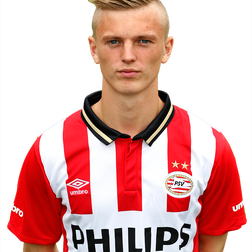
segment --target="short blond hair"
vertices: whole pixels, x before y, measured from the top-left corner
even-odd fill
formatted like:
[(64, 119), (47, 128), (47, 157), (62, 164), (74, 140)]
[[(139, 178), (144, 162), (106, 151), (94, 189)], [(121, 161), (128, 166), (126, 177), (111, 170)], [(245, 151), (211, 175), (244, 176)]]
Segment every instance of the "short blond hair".
[(165, 38), (167, 38), (169, 33), (169, 29), (170, 27), (168, 15), (166, 9), (160, 0), (88, 0), (89, 2), (94, 4), (96, 7), (96, 9), (94, 13), (92, 23), (93, 37), (96, 38), (96, 28), (98, 24), (100, 15), (102, 10), (115, 10), (113, 11), (119, 10), (123, 10), (134, 9), (142, 7), (147, 5), (151, 3), (157, 3), (157, 5), (160, 9), (162, 14), (161, 21), (162, 24), (164, 28), (164, 34)]

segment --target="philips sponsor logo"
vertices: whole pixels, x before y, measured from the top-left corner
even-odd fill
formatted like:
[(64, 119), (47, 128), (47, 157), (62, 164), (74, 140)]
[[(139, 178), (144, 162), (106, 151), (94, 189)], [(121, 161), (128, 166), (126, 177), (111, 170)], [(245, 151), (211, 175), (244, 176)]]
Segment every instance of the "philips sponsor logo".
[[(185, 223), (178, 229), (171, 227), (158, 227), (154, 228), (148, 227), (141, 229), (137, 229), (133, 227), (124, 228), (106, 229), (97, 230), (91, 229), (86, 229), (81, 228), (78, 224), (71, 224), (72, 234), (72, 242), (75, 249), (79, 251), (83, 249), (85, 243), (87, 243), (88, 251), (97, 251), (97, 245), (102, 249), (98, 251), (117, 251), (124, 252), (128, 251), (141, 252), (141, 251), (150, 252), (152, 247), (156, 247), (156, 251), (170, 251), (170, 246), (172, 246), (173, 250), (179, 251), (186, 247), (190, 241), (190, 237), (192, 233), (191, 228), (191, 224)], [(143, 240), (142, 247), (139, 243), (137, 247), (136, 242), (140, 234), (141, 231), (143, 236)], [(113, 236), (115, 243), (110, 242)], [(129, 245), (127, 250), (124, 244)]]
[(23, 211), (18, 208), (15, 206), (12, 207), (12, 212), (16, 213), (16, 214), (20, 216), (18, 217), (23, 217)]

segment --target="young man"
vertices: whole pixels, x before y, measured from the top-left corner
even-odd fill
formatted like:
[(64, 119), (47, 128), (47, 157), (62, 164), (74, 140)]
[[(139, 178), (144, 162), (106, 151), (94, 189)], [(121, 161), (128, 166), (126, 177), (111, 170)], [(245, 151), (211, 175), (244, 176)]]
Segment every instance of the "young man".
[(246, 221), (243, 205), (239, 176), (234, 157), (229, 145), (222, 134), (186, 111), (172, 105), (168, 95), (158, 89), (158, 74), (161, 63), (166, 63), (170, 56), (173, 45), (173, 38), (168, 36), (169, 24), (166, 11), (160, 0), (139, 0), (131, 1), (121, 0), (101, 1), (91, 0), (97, 7), (93, 20), (93, 37), (89, 37), (90, 50), (95, 63), (100, 64), (103, 76), (102, 91), (89, 95), (85, 100), (83, 110), (75, 113), (42, 134), (36, 141), (30, 150), (24, 162), (20, 175), (17, 192), (8, 228), (24, 243), (24, 251), (38, 251), (45, 252), (58, 251), (55, 244), (64, 233), (64, 251), (81, 251), (150, 252), (154, 251), (217, 252), (223, 251), (228, 231), (239, 229)]

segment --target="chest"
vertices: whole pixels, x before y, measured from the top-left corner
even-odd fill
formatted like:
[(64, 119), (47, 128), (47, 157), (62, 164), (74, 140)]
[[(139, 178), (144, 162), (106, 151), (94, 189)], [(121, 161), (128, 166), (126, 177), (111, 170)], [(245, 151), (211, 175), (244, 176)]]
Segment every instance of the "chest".
[(65, 156), (66, 164), (65, 169), (67, 180), (62, 185), (62, 195), (66, 197), (66, 201), (70, 208), (72, 213), (81, 214), (89, 214), (98, 213), (102, 208), (102, 214), (111, 212), (111, 208), (118, 212), (129, 211), (147, 211), (150, 213), (157, 214), (163, 212), (175, 212), (188, 210), (191, 199), (191, 193), (196, 201), (203, 192), (209, 177), (213, 162), (205, 154), (197, 153), (193, 150), (191, 144), (185, 144), (179, 147), (177, 143), (170, 144), (165, 132), (151, 147), (141, 140), (133, 141), (129, 139), (118, 139), (107, 147), (101, 143), (90, 133), (88, 133), (88, 143), (82, 142), (82, 147), (71, 147), (69, 151), (65, 151)]

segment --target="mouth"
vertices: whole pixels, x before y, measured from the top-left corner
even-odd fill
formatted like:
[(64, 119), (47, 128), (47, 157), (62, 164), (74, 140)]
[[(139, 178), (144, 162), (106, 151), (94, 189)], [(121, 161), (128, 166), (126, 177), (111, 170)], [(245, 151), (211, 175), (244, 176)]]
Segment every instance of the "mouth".
[(123, 69), (118, 71), (123, 77), (128, 78), (132, 78), (136, 76), (136, 75), (140, 72), (134, 69)]

